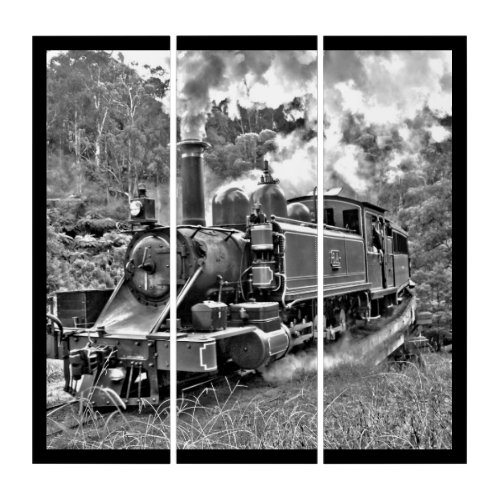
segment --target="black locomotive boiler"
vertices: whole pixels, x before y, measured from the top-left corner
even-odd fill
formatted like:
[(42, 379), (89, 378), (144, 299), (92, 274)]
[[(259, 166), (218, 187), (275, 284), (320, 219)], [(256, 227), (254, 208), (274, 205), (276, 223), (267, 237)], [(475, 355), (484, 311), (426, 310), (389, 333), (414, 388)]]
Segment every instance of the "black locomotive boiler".
[[(217, 192), (212, 201), (213, 225), (206, 226), (203, 178), (203, 153), (209, 144), (196, 140), (180, 142), (183, 223), (176, 228), (176, 256), (171, 256), (170, 229), (155, 221), (154, 203), (142, 188), (130, 205), (131, 241), (126, 252), (123, 277), (114, 291), (84, 291), (60, 293), (57, 297), (57, 315), (47, 337), (48, 356), (64, 358), (66, 390), (85, 397), (95, 406), (158, 404), (169, 382), (171, 327), (170, 322), (170, 296), (176, 293), (177, 311), (176, 331), (178, 380), (196, 374), (214, 374), (237, 368), (257, 370), (286, 355), (299, 345), (312, 341), (316, 335), (318, 290), (317, 281), (317, 195), (288, 200), (265, 164), (260, 181), (250, 196), (238, 188), (231, 187)], [(398, 303), (411, 285), (406, 233), (385, 218), (385, 209), (339, 196), (326, 196), (324, 200), (324, 284), (325, 338), (333, 340), (346, 330), (350, 321), (375, 316)], [(176, 283), (170, 281), (170, 258), (176, 258)]]

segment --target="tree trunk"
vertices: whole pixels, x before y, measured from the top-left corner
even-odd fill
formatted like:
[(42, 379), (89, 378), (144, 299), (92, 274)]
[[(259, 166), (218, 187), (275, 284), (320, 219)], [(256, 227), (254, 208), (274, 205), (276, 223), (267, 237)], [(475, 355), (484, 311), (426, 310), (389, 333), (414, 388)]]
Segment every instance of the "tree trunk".
[(81, 132), (78, 126), (77, 118), (78, 116), (77, 111), (75, 111), (74, 126), (74, 141), (75, 159), (75, 163), (77, 175), (77, 195), (80, 196), (82, 195), (83, 185), (83, 173), (81, 165), (80, 156), (80, 142), (81, 138), (80, 136)]
[[(96, 125), (97, 134), (95, 144), (95, 152), (96, 172), (99, 174), (101, 170), (102, 160), (101, 142), (102, 142), (104, 128), (108, 112), (108, 109), (106, 109), (103, 116), (102, 121), (97, 120)], [(99, 112), (100, 103), (96, 107)]]
[(100, 170), (101, 164), (101, 146), (100, 142), (101, 136), (99, 133), (96, 138), (95, 145), (95, 159), (97, 172), (101, 171)]
[(106, 171), (105, 179), (106, 187), (106, 206), (108, 206), (110, 202), (110, 195), (109, 191), (110, 183), (110, 179), (109, 175), (108, 168), (110, 169), (111, 168), (108, 162), (107, 147), (107, 142), (108, 141), (104, 140), (104, 161), (107, 167), (105, 171)]
[[(159, 171), (157, 168), (155, 178), (156, 204), (156, 209), (157, 219), (160, 219), (162, 204), (161, 189)], [(167, 224), (168, 226), (168, 222), (167, 220)]]
[(132, 151), (131, 140), (129, 137), (128, 144), (128, 162), (127, 160), (128, 168), (128, 189), (129, 203), (133, 197), (135, 192), (134, 187), (134, 175), (132, 161)]

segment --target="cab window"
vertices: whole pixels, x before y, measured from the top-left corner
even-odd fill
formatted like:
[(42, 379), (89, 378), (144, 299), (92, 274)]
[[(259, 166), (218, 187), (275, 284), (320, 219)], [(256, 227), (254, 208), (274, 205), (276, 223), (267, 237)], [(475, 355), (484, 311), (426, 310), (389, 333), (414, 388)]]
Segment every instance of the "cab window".
[(368, 252), (377, 253), (383, 250), (383, 227), (381, 219), (374, 215), (367, 213), (365, 215), (366, 239)]
[(356, 209), (343, 210), (343, 227), (352, 231), (358, 234), (361, 234), (360, 230), (359, 217), (359, 211), (360, 210)]
[(327, 225), (331, 226), (335, 226), (334, 213), (334, 209), (332, 208), (327, 208), (325, 209), (324, 210), (324, 223)]
[(408, 249), (407, 238), (404, 236), (398, 233), (394, 232), (393, 235), (394, 249), (394, 253), (403, 254), (408, 254)]

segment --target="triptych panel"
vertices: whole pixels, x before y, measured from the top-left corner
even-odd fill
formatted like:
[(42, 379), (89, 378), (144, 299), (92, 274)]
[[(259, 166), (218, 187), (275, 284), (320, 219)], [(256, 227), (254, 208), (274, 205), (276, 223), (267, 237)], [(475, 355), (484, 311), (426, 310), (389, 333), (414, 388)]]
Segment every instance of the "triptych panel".
[(462, 449), (452, 425), (452, 65), (462, 54), (462, 39), (291, 37), (175, 37), (142, 39), (81, 39), (75, 46), (55, 37), (48, 46), (39, 39), (45, 92), (46, 204), (47, 251), (46, 300), (46, 436), (39, 457), (56, 456), (59, 450), (138, 450), (160, 462), (327, 462), (378, 461), (348, 454), (347, 450), (394, 450), (394, 460), (402, 450), (444, 450), (448, 461)]

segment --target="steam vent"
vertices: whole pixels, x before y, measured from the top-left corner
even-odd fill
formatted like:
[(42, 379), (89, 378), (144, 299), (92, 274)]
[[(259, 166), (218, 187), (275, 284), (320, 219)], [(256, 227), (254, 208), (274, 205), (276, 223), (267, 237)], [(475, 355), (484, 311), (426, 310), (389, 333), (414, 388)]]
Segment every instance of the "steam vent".
[(209, 143), (194, 139), (188, 139), (178, 143), (178, 146), (181, 150), (181, 167), (182, 189), (182, 223), (186, 225), (206, 225), (204, 195), (203, 160), (203, 153), (210, 145)]
[(281, 217), (287, 217), (287, 202), (283, 190), (278, 186), (279, 180), (272, 177), (269, 171), (269, 165), (267, 161), (265, 161), (263, 174), (260, 179), (259, 186), (251, 195), (251, 201), (252, 205), (257, 202), (262, 204), (262, 210), (267, 216), (274, 215)]

